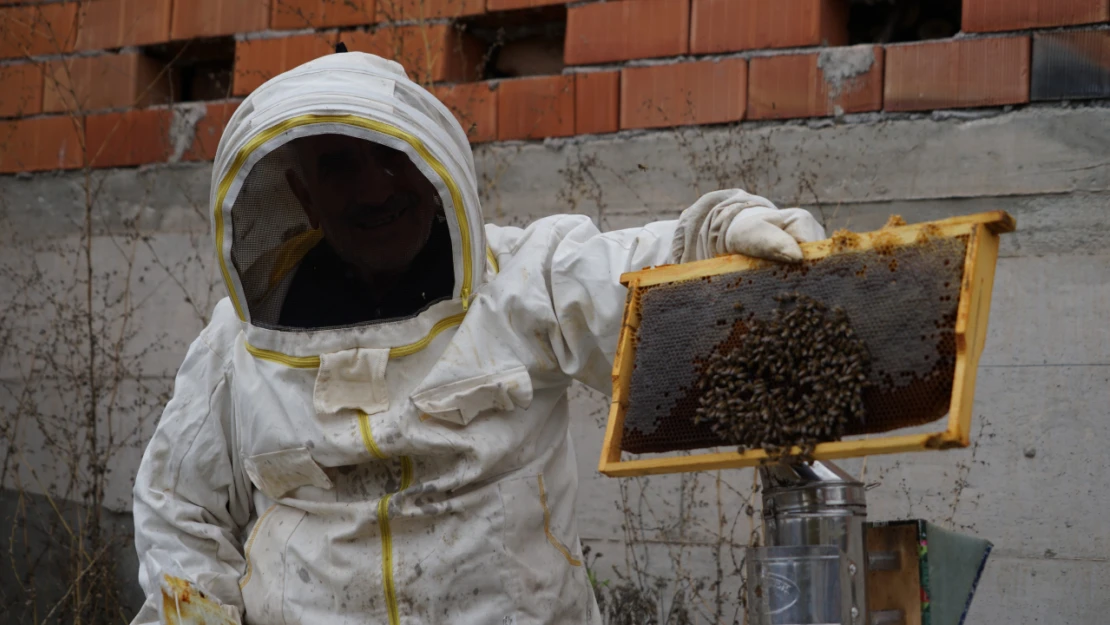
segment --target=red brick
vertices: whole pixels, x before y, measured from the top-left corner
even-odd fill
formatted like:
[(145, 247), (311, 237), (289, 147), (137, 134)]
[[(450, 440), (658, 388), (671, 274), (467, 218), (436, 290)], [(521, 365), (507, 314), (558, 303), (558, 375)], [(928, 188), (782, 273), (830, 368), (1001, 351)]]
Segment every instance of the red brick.
[(497, 134), (499, 140), (533, 139), (574, 135), (575, 109), (574, 76), (563, 76), (535, 77), (504, 81), (499, 85)]
[(209, 161), (214, 160), (224, 129), (241, 102), (237, 101), (229, 101), (225, 102), (216, 102), (207, 104), (205, 117), (198, 122), (195, 129), (195, 134), (192, 144), (182, 155), (182, 160), (189, 161)]
[(575, 75), (575, 93), (576, 97), (575, 114), (575, 134), (597, 134), (615, 132), (619, 127), (619, 91), (620, 75), (618, 71), (607, 71), (603, 72), (584, 72)]
[(682, 55), (689, 51), (689, 32), (690, 0), (623, 0), (571, 7), (568, 11), (565, 41), (565, 60), (568, 65), (582, 65), (634, 59)]
[(90, 57), (73, 57), (49, 63), (46, 70), (43, 100), (43, 111), (48, 112), (73, 112), (168, 103), (170, 96), (169, 80), (160, 63), (148, 57), (133, 53)]
[(171, 0), (87, 0), (82, 4), (78, 17), (78, 31), (76, 49), (81, 50), (109, 49), (165, 42), (170, 38)]
[(293, 29), (316, 28), (370, 24), (375, 21), (375, 0), (277, 0), (272, 4), (271, 29)]
[(814, 46), (823, 45), (837, 46), (848, 44), (847, 20), (848, 12), (847, 0), (692, 0), (691, 53), (700, 54), (757, 49)]
[(884, 108), (889, 111), (903, 111), (1004, 105), (1028, 102), (1030, 90), (1030, 40), (1028, 36), (948, 41), (887, 46), (886, 52), (884, 91)]
[(236, 42), (236, 56), (234, 70), (232, 94), (238, 96), (247, 95), (268, 80), (282, 73), (314, 59), (334, 52), (335, 33), (316, 33), (282, 38), (249, 40)]
[[(186, 39), (204, 37), (209, 37), (264, 30), (268, 29), (270, 16), (270, 0), (177, 0), (173, 5), (171, 28), (172, 39)], [(271, 0), (279, 3), (285, 0)]]
[(42, 66), (34, 63), (22, 63), (0, 67), (0, 113), (0, 117), (12, 117), (36, 115), (42, 112), (43, 79)]
[(565, 4), (565, 0), (487, 0), (485, 8), (489, 11), (500, 11), (518, 9), (539, 7), (560, 4)]
[(747, 116), (751, 119), (776, 119), (823, 116), (881, 110), (883, 103), (883, 51), (881, 47), (860, 46), (848, 48), (829, 48), (820, 53), (798, 54), (754, 58), (750, 61)]
[(36, 6), (24, 6), (4, 8), (0, 9), (0, 58), (21, 58), (29, 56), (65, 53), (73, 51), (76, 35), (77, 3), (59, 3)]
[(0, 173), (80, 168), (83, 162), (80, 135), (75, 119), (68, 116), (51, 117), (0, 122)]
[(173, 115), (170, 109), (148, 109), (89, 116), (86, 122), (86, 142), (90, 167), (120, 167), (165, 162), (171, 153), (170, 129)]
[(379, 28), (371, 32), (347, 33), (343, 38), (349, 50), (368, 52), (396, 61), (405, 67), (411, 79), (418, 83), (439, 82), (472, 82), (481, 78), (480, 72), (484, 50), (482, 45), (477, 39), (447, 24), (434, 24)]
[(1106, 0), (962, 0), (962, 30), (966, 32), (990, 32), (1062, 26), (1110, 21), (1110, 1)]
[(478, 143), (496, 140), (497, 130), (498, 94), (488, 82), (468, 83), (451, 86), (441, 86), (433, 88), (433, 94), (451, 110), (462, 127), (471, 143)]
[(704, 61), (658, 66), (625, 68), (621, 71), (620, 122), (621, 129), (664, 127), (697, 124), (708, 124), (738, 121), (744, 118), (746, 105), (747, 65), (744, 59), (727, 59), (718, 61)]
[(485, 13), (485, 0), (377, 0), (377, 22), (389, 22), (403, 20), (414, 20), (464, 16)]

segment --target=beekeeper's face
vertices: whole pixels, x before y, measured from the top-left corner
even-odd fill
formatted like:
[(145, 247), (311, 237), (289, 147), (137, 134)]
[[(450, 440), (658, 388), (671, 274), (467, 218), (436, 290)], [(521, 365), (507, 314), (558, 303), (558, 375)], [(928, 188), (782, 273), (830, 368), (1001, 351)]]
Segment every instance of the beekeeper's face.
[(408, 266), (427, 243), (438, 206), (435, 188), (402, 152), (363, 139), (330, 134), (302, 138), (295, 141), (301, 172), (291, 169), (286, 172), (288, 183), (302, 206), (313, 228), (321, 228), (326, 240), (343, 260), (368, 275), (402, 271)]

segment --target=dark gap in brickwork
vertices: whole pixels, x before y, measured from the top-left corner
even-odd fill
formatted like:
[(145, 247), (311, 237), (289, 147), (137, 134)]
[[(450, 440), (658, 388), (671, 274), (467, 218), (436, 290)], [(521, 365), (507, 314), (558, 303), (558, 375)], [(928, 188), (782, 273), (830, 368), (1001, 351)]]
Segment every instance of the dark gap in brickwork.
[(217, 100), (225, 99), (230, 96), (235, 56), (235, 42), (233, 36), (215, 38), (187, 40), (144, 47), (143, 53), (168, 66), (174, 103)]
[(497, 79), (560, 74), (565, 66), (563, 61), (567, 14), (565, 5), (539, 8), (491, 13), (460, 21), (460, 26), (485, 44), (487, 51), (483, 60), (482, 79)]
[(962, 0), (851, 0), (849, 16), (849, 35), (851, 44), (908, 42), (948, 38), (958, 33), (961, 28)]
[(1035, 101), (1099, 98), (1110, 98), (1110, 29), (1048, 33), (1036, 33), (1033, 38), (1032, 58), (1031, 99)]

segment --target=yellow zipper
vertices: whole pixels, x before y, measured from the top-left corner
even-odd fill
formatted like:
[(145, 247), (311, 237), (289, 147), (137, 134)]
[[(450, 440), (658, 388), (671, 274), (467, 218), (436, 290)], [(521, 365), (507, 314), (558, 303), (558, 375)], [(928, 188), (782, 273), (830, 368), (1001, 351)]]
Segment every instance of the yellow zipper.
[[(390, 625), (400, 625), (398, 604), (396, 594), (393, 567), (393, 557), (391, 529), (389, 515), (389, 504), (395, 493), (386, 496), (381, 499), (378, 506), (378, 517), (382, 547), (382, 565), (383, 587)], [(413, 466), (410, 457), (401, 457), (402, 471), (402, 478), (399, 492), (402, 492), (410, 487), (413, 479)]]
[(253, 571), (252, 562), (250, 558), (250, 554), (253, 544), (259, 533), (262, 525), (270, 513), (274, 511), (278, 504), (275, 503), (270, 506), (260, 517), (256, 523), (245, 546), (244, 552), (244, 556), (246, 560), (246, 573), (243, 578), (239, 583), (241, 589), (245, 587), (252, 577)]
[[(388, 510), (390, 501), (395, 494), (405, 491), (411, 486), (413, 479), (413, 463), (408, 456), (400, 457), (402, 472), (400, 488), (397, 492), (386, 495), (380, 499), (377, 510), (382, 549), (382, 572), (383, 588), (390, 625), (400, 625), (399, 610), (396, 595), (393, 567), (392, 535)], [(383, 460), (387, 457), (379, 448), (374, 440), (366, 413), (359, 411), (360, 429), (365, 447), (376, 458)]]
[(550, 544), (556, 548), (572, 566), (582, 566), (582, 562), (573, 556), (569, 549), (555, 536), (550, 527), (550, 511), (547, 502), (546, 492), (542, 475), (538, 475), (538, 480), (540, 500), (544, 515), (544, 530)]
[[(427, 335), (410, 344), (390, 348), (389, 358), (396, 358), (411, 355), (427, 347), (434, 338), (447, 329), (461, 324), (465, 316), (464, 312), (444, 318), (434, 324)], [(260, 359), (278, 363), (293, 368), (318, 368), (320, 364), (320, 356), (292, 356), (280, 352), (256, 347), (245, 341), (246, 350), (253, 356)]]
[(499, 273), (499, 264), (496, 256), (490, 247), (487, 246), (486, 251), (487, 260), (488, 260), (492, 267), (494, 274)]
[(460, 295), (464, 309), (468, 306), (472, 282), (471, 236), (459, 187), (441, 162), (435, 158), (419, 138), (386, 123), (349, 114), (339, 115), (305, 114), (288, 119), (266, 129), (256, 135), (238, 152), (229, 169), (219, 184), (215, 207), (216, 248), (221, 272), (227, 286), (233, 306), (240, 320), (245, 320), (245, 316), (233, 285), (223, 252), (224, 238), (224, 218), (222, 208), (227, 195), (240, 170), (253, 152), (270, 140), (291, 129), (306, 125), (321, 123), (337, 123), (372, 130), (407, 142), (427, 164), (441, 177), (448, 188), (454, 205), (461, 238), (463, 257), (463, 282)]
[(460, 313), (441, 320), (435, 324), (433, 326), (427, 335), (412, 343), (406, 345), (390, 348), (390, 358), (396, 358), (411, 355), (418, 352), (426, 347), (435, 337), (446, 329), (460, 325), (465, 317), (465, 313)]
[(259, 348), (252, 345), (249, 342), (245, 344), (248, 353), (257, 358), (274, 362), (293, 368), (318, 368), (320, 363), (320, 356), (306, 356), (300, 357), (287, 355), (280, 352)]
[(365, 446), (370, 453), (376, 458), (384, 461), (387, 457), (376, 444), (373, 437), (369, 422), (368, 415), (364, 411), (358, 410), (359, 429)]

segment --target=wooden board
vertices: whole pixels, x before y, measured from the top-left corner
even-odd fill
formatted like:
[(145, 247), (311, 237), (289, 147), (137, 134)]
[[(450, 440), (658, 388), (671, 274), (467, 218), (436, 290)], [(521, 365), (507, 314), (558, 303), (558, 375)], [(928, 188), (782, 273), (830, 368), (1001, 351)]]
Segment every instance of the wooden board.
[(869, 570), (868, 575), (868, 606), (870, 611), (899, 610), (903, 613), (903, 625), (922, 625), (921, 602), (921, 587), (918, 542), (918, 526), (916, 521), (886, 525), (871, 525), (867, 527), (866, 544), (868, 552), (892, 552), (898, 555), (900, 567), (896, 570)]
[[(930, 222), (894, 227), (857, 235), (848, 241), (830, 239), (801, 245), (805, 260), (818, 260), (834, 254), (873, 249), (877, 246), (899, 246), (936, 238), (968, 237), (955, 330), (957, 350), (950, 409), (946, 429), (935, 433), (908, 435), (891, 434), (864, 439), (823, 443), (816, 446), (813, 457), (817, 459), (831, 459), (968, 446), (978, 360), (984, 346), (1000, 234), (1013, 231), (1016, 226), (1014, 219), (1002, 210)], [(600, 473), (617, 477), (713, 470), (754, 466), (767, 462), (769, 457), (762, 449), (739, 452), (704, 451), (679, 455), (624, 459), (621, 445), (636, 347), (636, 331), (640, 324), (640, 293), (646, 287), (768, 267), (773, 262), (736, 255), (677, 265), (668, 265), (626, 274), (621, 277), (629, 292), (614, 364), (612, 401), (599, 467)]]

